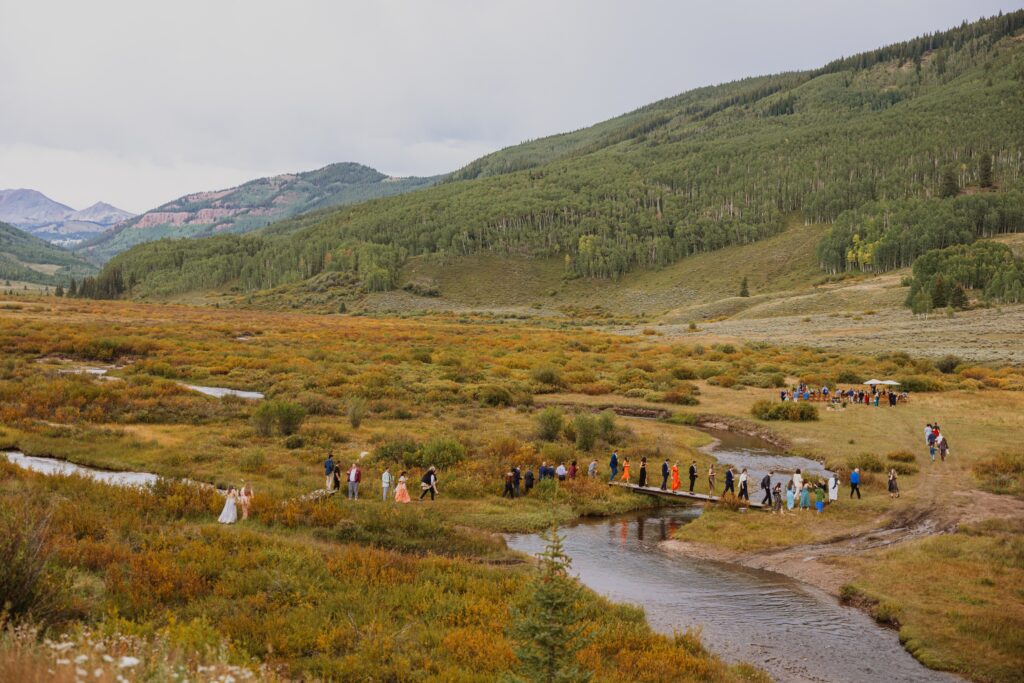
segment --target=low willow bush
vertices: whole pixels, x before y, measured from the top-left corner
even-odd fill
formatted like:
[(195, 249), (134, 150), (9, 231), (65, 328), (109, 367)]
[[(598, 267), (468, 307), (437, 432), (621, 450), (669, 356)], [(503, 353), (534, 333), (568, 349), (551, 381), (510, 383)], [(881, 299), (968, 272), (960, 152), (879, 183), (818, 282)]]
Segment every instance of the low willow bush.
[(1020, 496), (1024, 495), (1024, 452), (1018, 453), (1002, 453), (978, 462), (974, 466), (974, 472), (980, 481), (982, 488), (995, 493)]
[(758, 419), (769, 421), (785, 420), (790, 421), (813, 421), (819, 418), (818, 411), (815, 406), (805, 402), (776, 402), (769, 400), (758, 400), (751, 408), (751, 414)]

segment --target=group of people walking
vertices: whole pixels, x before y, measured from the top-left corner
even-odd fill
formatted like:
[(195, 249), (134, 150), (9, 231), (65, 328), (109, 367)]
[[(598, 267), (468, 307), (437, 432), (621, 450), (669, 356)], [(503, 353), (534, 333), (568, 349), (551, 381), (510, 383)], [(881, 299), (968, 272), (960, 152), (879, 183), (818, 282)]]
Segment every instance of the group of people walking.
[(949, 443), (944, 434), (942, 434), (941, 429), (938, 423), (928, 423), (925, 427), (924, 435), (926, 444), (928, 448), (931, 461), (935, 461), (937, 451), (943, 463), (949, 454)]
[[(324, 470), (326, 478), (325, 490), (329, 492), (340, 490), (343, 478), (347, 483), (347, 498), (353, 500), (359, 500), (359, 489), (362, 479), (362, 469), (354, 462), (348, 469), (343, 471), (340, 465), (334, 461), (333, 454), (329, 454), (324, 463)], [(382, 500), (386, 502), (392, 499), (399, 503), (409, 503), (412, 499), (408, 489), (408, 472), (403, 470), (396, 479), (387, 465), (381, 475)], [(428, 496), (433, 501), (438, 493), (438, 480), (436, 467), (430, 466), (426, 470), (420, 480), (421, 490), (420, 501)]]
[(898, 402), (905, 402), (909, 400), (909, 393), (905, 391), (898, 392), (888, 388), (880, 388), (876, 385), (872, 385), (870, 390), (858, 389), (843, 389), (837, 388), (833, 390), (826, 386), (819, 388), (812, 388), (805, 384), (801, 384), (788, 390), (782, 388), (779, 393), (781, 401), (797, 401), (824, 402), (836, 404), (872, 405), (877, 406), (887, 404), (891, 407), (896, 407)]

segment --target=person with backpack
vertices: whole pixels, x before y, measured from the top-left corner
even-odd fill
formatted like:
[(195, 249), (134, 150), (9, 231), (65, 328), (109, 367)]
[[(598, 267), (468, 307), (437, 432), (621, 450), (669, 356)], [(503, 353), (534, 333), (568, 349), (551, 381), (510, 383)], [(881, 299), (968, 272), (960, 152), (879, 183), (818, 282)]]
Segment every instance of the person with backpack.
[(860, 484), (861, 477), (859, 468), (854, 468), (854, 469), (850, 476), (850, 499), (856, 493), (858, 499), (861, 499)]
[(324, 467), (326, 479), (325, 490), (331, 491), (333, 487), (335, 465), (333, 457), (333, 454), (329, 453), (327, 458), (324, 462)]
[(430, 466), (424, 475), (421, 480), (421, 493), (420, 500), (423, 500), (425, 496), (429, 493), (431, 501), (435, 501), (435, 496), (438, 492), (437, 487), (436, 467)]
[(761, 506), (771, 505), (771, 477), (774, 471), (770, 471), (761, 479), (760, 486), (764, 493), (764, 497), (761, 502)]
[(948, 440), (944, 435), (940, 434), (937, 438), (936, 443), (942, 463), (946, 458), (949, 453), (949, 447)]

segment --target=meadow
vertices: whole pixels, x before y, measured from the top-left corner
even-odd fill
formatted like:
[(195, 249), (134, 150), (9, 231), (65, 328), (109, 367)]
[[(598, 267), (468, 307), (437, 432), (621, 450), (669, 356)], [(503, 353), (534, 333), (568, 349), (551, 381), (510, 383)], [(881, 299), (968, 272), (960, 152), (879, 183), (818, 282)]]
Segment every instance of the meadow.
[[(985, 680), (1001, 680), (1021, 655), (1016, 626), (984, 638), (963, 627), (913, 582), (947, 543), (1018, 548), (987, 576), (991, 594), (1019, 592), (1013, 555), (1022, 543), (1019, 525), (984, 521), (985, 509), (1018, 500), (1020, 475), (1015, 438), (1021, 427), (1024, 369), (966, 362), (939, 363), (898, 352), (870, 355), (702, 338), (698, 332), (681, 341), (653, 334), (617, 335), (591, 327), (554, 329), (542, 319), (445, 313), (409, 318), (281, 313), (32, 297), (0, 303), (0, 446), (104, 468), (152, 471), (167, 478), (152, 494), (2, 468), (3, 521), (11, 537), (37, 538), (50, 554), (47, 578), (69, 588), (50, 605), (29, 605), (24, 614), (54, 633), (82, 626), (141, 639), (162, 639), (171, 650), (194, 648), (219, 665), (249, 667), (268, 676), (382, 680), (491, 680), (517, 668), (517, 639), (507, 628), (530, 595), (535, 570), (494, 532), (539, 530), (587, 515), (608, 515), (652, 502), (593, 481), (548, 482), (514, 503), (499, 497), (507, 467), (596, 460), (606, 473), (608, 453), (711, 462), (700, 449), (709, 438), (690, 426), (702, 415), (721, 415), (771, 432), (795, 451), (844, 468), (870, 454), (886, 464), (890, 453), (912, 452), (901, 500), (891, 502), (875, 474), (860, 507), (844, 504), (823, 519), (748, 517), (726, 508), (711, 510), (680, 532), (686, 539), (748, 553), (816, 542), (878, 528), (920, 509), (960, 529), (956, 533), (909, 542), (871, 555), (834, 558), (849, 575), (848, 591), (895, 619), (923, 661)], [(751, 667), (725, 665), (688, 633), (669, 638), (652, 633), (635, 607), (614, 606), (578, 586), (578, 602), (593, 637), (576, 658), (598, 680), (761, 680)], [(853, 384), (874, 375), (897, 378), (913, 389), (911, 403), (896, 409), (820, 410), (814, 421), (758, 423), (749, 407), (795, 381)], [(381, 503), (376, 483), (383, 466), (410, 471), (413, 483), (430, 463), (440, 467), (439, 501), (405, 506)], [(322, 461), (330, 451), (343, 466), (365, 454), (362, 502), (304, 498), (323, 485)], [(245, 481), (256, 489), (252, 521), (229, 529), (214, 523), (221, 499), (200, 484), (238, 485)], [(936, 418), (950, 435), (955, 455), (942, 479), (934, 479), (921, 458), (920, 427)], [(183, 384), (261, 391), (265, 401), (207, 397)], [(1021, 617), (982, 596), (964, 613), (972, 620)], [(657, 408), (671, 419), (636, 419), (597, 408), (606, 405)], [(987, 553), (962, 551), (962, 572), (978, 571)], [(32, 531), (37, 517), (50, 520), (45, 530)], [(104, 376), (79, 371), (102, 366)]]

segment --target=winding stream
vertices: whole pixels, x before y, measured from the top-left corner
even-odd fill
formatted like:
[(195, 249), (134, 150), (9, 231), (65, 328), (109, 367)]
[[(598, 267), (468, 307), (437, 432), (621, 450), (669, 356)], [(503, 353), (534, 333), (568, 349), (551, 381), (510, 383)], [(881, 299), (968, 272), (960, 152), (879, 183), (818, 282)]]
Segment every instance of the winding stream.
[[(597, 520), (586, 520), (561, 529), (567, 554), (573, 559), (572, 569), (584, 584), (612, 600), (642, 606), (653, 629), (668, 634), (689, 628), (701, 628), (702, 643), (729, 662), (749, 662), (767, 671), (775, 680), (794, 683), (823, 682), (869, 683), (955, 681), (961, 679), (927, 669), (902, 648), (894, 631), (883, 629), (860, 610), (842, 606), (832, 596), (780, 574), (731, 564), (693, 558), (663, 549), (661, 541), (670, 539), (675, 530), (700, 516), (701, 507), (668, 507)], [(799, 467), (806, 473), (821, 475), (827, 472), (818, 462), (779, 454), (759, 440), (726, 432), (710, 432), (721, 441), (710, 452), (720, 461), (750, 471), (752, 498), (760, 476), (770, 469), (789, 473)], [(533, 554), (543, 551), (545, 541), (537, 534), (507, 535), (510, 548)], [(785, 473), (773, 479), (785, 480)]]
[(19, 451), (7, 451), (5, 454), (8, 461), (25, 469), (48, 475), (80, 475), (113, 485), (122, 486), (146, 486), (151, 485), (157, 481), (157, 475), (143, 472), (125, 472), (101, 470), (75, 464), (67, 461), (44, 457), (27, 456)]

